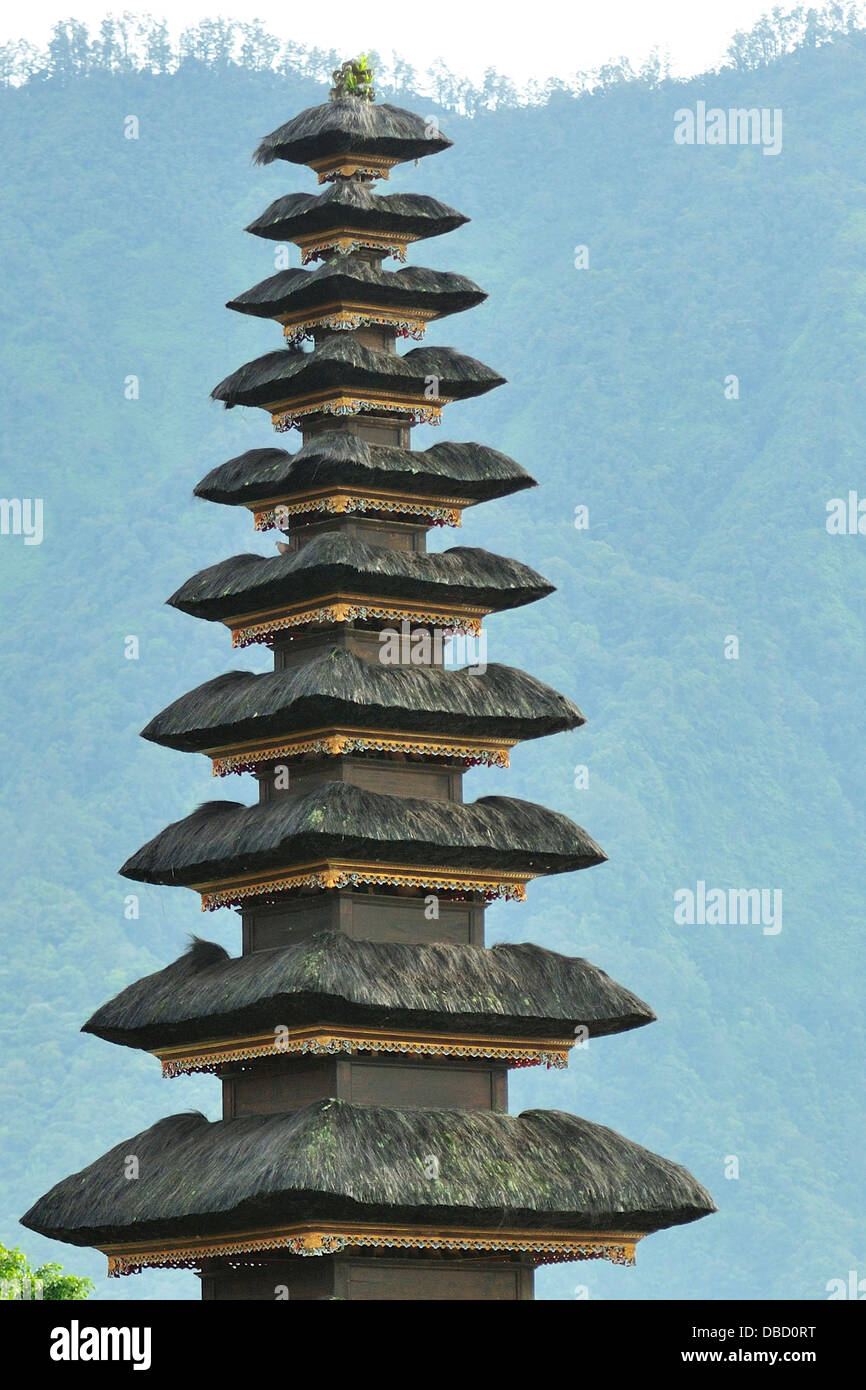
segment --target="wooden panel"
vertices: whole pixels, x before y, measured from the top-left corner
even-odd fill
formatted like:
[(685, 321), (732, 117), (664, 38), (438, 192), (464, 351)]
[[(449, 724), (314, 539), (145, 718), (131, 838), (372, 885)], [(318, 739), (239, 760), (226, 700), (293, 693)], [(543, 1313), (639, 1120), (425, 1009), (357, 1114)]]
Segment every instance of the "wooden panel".
[(424, 896), (407, 897), (340, 890), (299, 894), (280, 903), (247, 908), (242, 911), (244, 953), (287, 945), (316, 931), (327, 929), (341, 930), (355, 940), (444, 942), (484, 945), (484, 904), (439, 900), (439, 919), (426, 918)]
[(336, 432), (349, 433), (372, 442), (406, 448), (411, 448), (411, 438), (410, 427), (397, 421), (360, 416), (343, 419), (325, 416), (318, 420), (303, 423), (301, 432), (304, 444), (320, 432)]
[(247, 1063), (223, 1074), (223, 1118), (230, 1119), (250, 1114), (283, 1114), (316, 1100), (338, 1098), (361, 1104), (409, 1108), (474, 1110), (507, 1109), (507, 1072), (503, 1063), (447, 1058), (438, 1059), (410, 1058), (396, 1054), (356, 1054), (352, 1056), (317, 1058), (300, 1055), (277, 1062), (269, 1058)]
[(224, 1095), (229, 1092), (229, 1109), (224, 1109), (224, 1118), (238, 1118), (245, 1115), (286, 1113), (310, 1102), (339, 1096), (335, 1058), (304, 1058), (295, 1063), (289, 1062), (283, 1067), (276, 1067), (268, 1063), (250, 1066), (249, 1070), (225, 1077), (223, 1081)]
[(292, 549), (299, 549), (323, 533), (341, 532), (371, 545), (386, 546), (407, 552), (422, 553), (426, 551), (426, 527), (425, 523), (395, 521), (384, 515), (379, 519), (373, 515), (361, 517), (342, 515), (333, 515), (324, 520), (317, 520), (306, 524), (294, 523), (286, 539)]
[(423, 898), (408, 899), (377, 894), (351, 896), (349, 920), (343, 927), (352, 938), (379, 941), (439, 941), (455, 943), (474, 942), (473, 929), (477, 927), (479, 920), (483, 925), (483, 907), (462, 903), (439, 901), (439, 920), (425, 918)]
[(384, 794), (440, 801), (462, 801), (462, 769), (438, 761), (410, 762), (385, 756), (360, 758), (348, 756), (328, 756), (296, 762), (290, 761), (275, 764), (282, 769), (279, 780), (289, 785), (275, 787), (274, 764), (264, 769), (258, 777), (260, 801), (269, 801), (280, 795), (302, 795), (330, 782), (339, 781)]
[(492, 1110), (504, 1113), (508, 1111), (508, 1068), (503, 1066), (494, 1070), (493, 1075), (493, 1093)]
[(363, 789), (388, 795), (394, 795), (436, 801), (461, 800), (452, 795), (455, 784), (460, 788), (462, 781), (460, 774), (453, 774), (450, 769), (414, 764), (401, 765), (397, 763), (389, 764), (371, 760), (364, 762), (354, 759), (351, 766), (346, 768), (344, 780)]
[(271, 949), (286, 945), (320, 930), (339, 929), (339, 904), (336, 893), (299, 894), (292, 902), (248, 908), (242, 911), (243, 929), (243, 953)]
[(401, 1063), (378, 1058), (370, 1060), (352, 1059), (350, 1075), (351, 1092), (347, 1098), (358, 1104), (392, 1106), (402, 1108), (489, 1110), (493, 1108), (496, 1094), (492, 1064), (473, 1066), (466, 1065), (455, 1059), (425, 1065), (421, 1061)]
[(517, 1301), (534, 1299), (534, 1275), (531, 1266), (521, 1261), (445, 1259), (437, 1256), (410, 1258), (344, 1255), (336, 1257), (265, 1259), (259, 1267), (232, 1269), (218, 1261), (209, 1261), (201, 1274), (202, 1300), (249, 1301), (284, 1301), (309, 1301), (329, 1299), (360, 1301)]
[(332, 1297), (335, 1273), (332, 1260), (326, 1259), (297, 1257), (292, 1260), (268, 1260), (262, 1267), (243, 1269), (219, 1268), (216, 1261), (210, 1262), (211, 1267), (203, 1270), (200, 1276), (202, 1288), (202, 1300), (257, 1301), (282, 1301), (286, 1299), (308, 1301)]
[[(385, 351), (393, 353), (396, 351), (396, 333), (392, 326), (371, 324), (364, 325), (352, 332), (353, 339), (368, 347), (378, 351)], [(331, 337), (330, 333), (326, 331), (321, 331), (316, 335), (318, 339)]]
[[(274, 665), (277, 670), (286, 669), (308, 660), (312, 654), (334, 646), (345, 647), (364, 659), (377, 663), (382, 646), (378, 630), (351, 627), (344, 624), (335, 625), (299, 634), (291, 639), (278, 639), (274, 645)], [(431, 644), (431, 657), (435, 657), (439, 645), (444, 649), (444, 644)], [(443, 660), (430, 660), (432, 665), (443, 665)]]
[(495, 1265), (471, 1261), (443, 1260), (438, 1262), (432, 1261), (345, 1261), (345, 1291), (342, 1296), (353, 1301), (471, 1300), (514, 1301), (532, 1297), (532, 1291), (526, 1292), (526, 1273), (520, 1266), (512, 1264)]

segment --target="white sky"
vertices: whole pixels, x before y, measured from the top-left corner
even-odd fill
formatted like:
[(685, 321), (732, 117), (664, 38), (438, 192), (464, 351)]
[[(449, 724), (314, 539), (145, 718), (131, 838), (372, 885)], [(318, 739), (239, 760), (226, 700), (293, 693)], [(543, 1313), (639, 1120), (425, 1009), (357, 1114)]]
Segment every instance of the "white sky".
[[(71, 15), (94, 28), (107, 12), (127, 9), (166, 17), (173, 34), (205, 17), (258, 18), (273, 34), (310, 46), (337, 49), (345, 57), (373, 48), (385, 56), (395, 51), (422, 71), (440, 56), (451, 71), (478, 80), (486, 67), (493, 67), (523, 86), (526, 81), (588, 70), (625, 55), (637, 66), (656, 48), (669, 55), (674, 74), (683, 77), (707, 70), (720, 60), (734, 31), (747, 29), (774, 5), (774, 0), (648, 0), (488, 0), (483, 6), (468, 0), (317, 0), (281, 0), (223, 0), (207, 5), (198, 0), (174, 0), (170, 3), (100, 0), (30, 0), (23, 10), (8, 4), (0, 17), (0, 42), (23, 37), (42, 45), (56, 21)], [(781, 6), (792, 9), (795, 0)]]

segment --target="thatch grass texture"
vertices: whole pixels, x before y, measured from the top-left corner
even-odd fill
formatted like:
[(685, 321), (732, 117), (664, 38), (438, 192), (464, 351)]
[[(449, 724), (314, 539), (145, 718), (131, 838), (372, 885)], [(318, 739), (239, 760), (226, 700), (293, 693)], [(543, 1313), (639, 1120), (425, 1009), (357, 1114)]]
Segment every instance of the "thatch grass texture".
[(324, 338), (310, 353), (295, 349), (279, 349), (246, 363), (219, 383), (210, 394), (230, 408), (240, 405), (270, 407), (292, 401), (294, 397), (325, 388), (344, 392), (393, 391), (424, 398), (429, 378), (437, 380), (439, 397), (462, 399), (478, 396), (505, 383), (505, 379), (476, 359), (464, 355), (449, 347), (419, 347), (402, 355), (364, 346), (354, 335), (344, 334)]
[(277, 159), (302, 164), (336, 154), (388, 156), (402, 161), (420, 158), (448, 148), (453, 143), (439, 131), (431, 128), (425, 118), (387, 103), (375, 104), (347, 98), (308, 108), (262, 139), (254, 155), (255, 163), (267, 164)]
[(474, 282), (462, 275), (412, 266), (393, 271), (380, 268), (357, 256), (341, 256), (312, 270), (292, 268), (278, 272), (228, 302), (228, 308), (260, 317), (273, 317), (290, 311), (315, 310), (325, 305), (359, 303), (382, 309), (422, 310), (442, 316), (479, 305), (487, 296)]
[(291, 193), (276, 200), (245, 229), (261, 237), (276, 240), (290, 240), (330, 231), (340, 231), (348, 226), (355, 230), (425, 239), (449, 232), (470, 221), (463, 214), (429, 196), (409, 193), (378, 194), (372, 191), (368, 184), (352, 180), (337, 180), (319, 194)]
[(261, 738), (275, 738), (333, 724), (373, 730), (390, 729), (434, 735), (445, 729), (456, 736), (528, 739), (577, 727), (586, 721), (577, 706), (545, 684), (520, 670), (494, 663), (481, 672), (472, 667), (455, 670), (432, 667), (391, 666), (365, 660), (345, 648), (329, 647), (296, 666), (273, 672), (230, 671), (181, 696), (151, 721), (142, 732), (148, 740), (187, 752)]
[(467, 605), (498, 612), (531, 603), (553, 592), (553, 586), (526, 565), (478, 548), (454, 547), (440, 553), (418, 553), (373, 545), (341, 532), (324, 532), (298, 550), (269, 557), (253, 553), (234, 556), (193, 575), (167, 601), (170, 605), (199, 618), (215, 621), (302, 601), (314, 601), (335, 594), (341, 594), (446, 605)]
[(134, 982), (95, 1012), (81, 1030), (116, 1043), (147, 1049), (208, 1039), (241, 1037), (285, 1026), (321, 1022), (526, 1037), (572, 1036), (581, 1024), (593, 1038), (645, 1025), (656, 1017), (646, 1004), (588, 961), (551, 952), (533, 944), (500, 944), (488, 949), (465, 944), (356, 941), (338, 931), (321, 931), (285, 947), (231, 958), (218, 944), (195, 939), (187, 952), (166, 968)]
[(394, 864), (418, 864), (505, 873), (509, 870), (538, 874), (573, 871), (604, 862), (607, 856), (583, 829), (566, 817), (534, 803), (507, 797), (485, 797), (471, 803), (439, 802), (372, 792), (347, 783), (331, 782), (303, 794), (288, 794), (250, 806), (230, 801), (208, 801), (190, 815), (168, 826), (125, 862), (120, 873), (138, 881), (180, 885), (335, 857)]
[[(21, 1224), (44, 1235), (82, 1245), (237, 1230), (296, 1220), (344, 1219), (405, 1223), (617, 1232), (647, 1232), (691, 1221), (716, 1210), (708, 1192), (684, 1169), (607, 1128), (561, 1112), (526, 1111), (518, 1117), (492, 1112), (402, 1110), (327, 1100), (309, 1104), (288, 1115), (248, 1117), (211, 1123), (199, 1114), (175, 1115), (124, 1141), (88, 1167), (58, 1184), (26, 1213)], [(129, 1154), (137, 1156), (140, 1176), (133, 1182), (125, 1177), (125, 1159)], [(432, 1153), (440, 1160), (437, 1180), (425, 1176), (425, 1158)]]
[(232, 504), (290, 498), (294, 491), (308, 491), (316, 487), (375, 488), (433, 498), (456, 495), (476, 502), (502, 496), (536, 485), (534, 479), (511, 458), (487, 446), (471, 442), (439, 442), (422, 451), (369, 443), (354, 434), (323, 430), (292, 454), (281, 448), (252, 449), (211, 470), (195, 489), (196, 495), (217, 502)]

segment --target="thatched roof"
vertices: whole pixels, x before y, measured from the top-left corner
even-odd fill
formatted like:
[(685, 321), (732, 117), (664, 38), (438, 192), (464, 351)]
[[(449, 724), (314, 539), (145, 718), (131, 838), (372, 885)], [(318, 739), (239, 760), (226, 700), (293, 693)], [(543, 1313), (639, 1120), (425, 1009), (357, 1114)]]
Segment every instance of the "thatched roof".
[(237, 504), (286, 499), (293, 494), (320, 487), (384, 489), (431, 497), (457, 496), (477, 501), (503, 496), (535, 485), (535, 480), (512, 459), (487, 446), (475, 443), (438, 443), (422, 451), (372, 444), (352, 434), (332, 431), (318, 433), (294, 454), (272, 447), (247, 451), (210, 471), (195, 489), (196, 495), (218, 503)]
[(424, 239), (445, 233), (467, 223), (469, 219), (449, 206), (425, 195), (398, 193), (383, 195), (372, 192), (368, 184), (352, 180), (338, 180), (319, 194), (296, 193), (285, 195), (274, 202), (245, 229), (261, 237), (279, 241), (346, 229), (410, 236), (414, 239)]
[(148, 1050), (220, 1037), (226, 1039), (270, 1031), (277, 1023), (292, 1027), (307, 1023), (349, 1024), (535, 1038), (573, 1036), (576, 1026), (585, 1025), (593, 1037), (645, 1026), (656, 1017), (646, 1004), (588, 961), (555, 953), (531, 944), (501, 944), (488, 949), (463, 944), (356, 941), (337, 931), (323, 931), (283, 948), (231, 958), (218, 944), (194, 940), (190, 949), (169, 967), (135, 982), (97, 1010), (81, 1030), (113, 1042)]
[(437, 379), (439, 396), (455, 399), (475, 397), (503, 384), (505, 379), (477, 360), (447, 347), (419, 347), (401, 355), (364, 346), (353, 334), (332, 335), (317, 344), (310, 353), (290, 348), (275, 350), (245, 364), (219, 383), (210, 394), (229, 408), (239, 405), (273, 407), (316, 390), (331, 388), (339, 391), (390, 390), (424, 399), (429, 377)]
[[(420, 1225), (550, 1229), (613, 1233), (648, 1232), (691, 1221), (716, 1210), (710, 1195), (686, 1170), (609, 1129), (558, 1111), (527, 1110), (517, 1117), (495, 1112), (403, 1110), (325, 1099), (289, 1113), (210, 1122), (199, 1114), (177, 1114), (122, 1142), (90, 1166), (60, 1182), (25, 1214), (21, 1224), (46, 1236), (81, 1245), (178, 1238), (185, 1235), (222, 1235), (299, 1221), (338, 1219)], [(123, 1160), (131, 1153), (139, 1159), (139, 1178), (128, 1181)], [(439, 1158), (439, 1178), (432, 1182), (425, 1174), (425, 1155)]]
[(607, 856), (585, 831), (567, 817), (530, 802), (507, 797), (489, 796), (467, 804), (388, 795), (333, 781), (304, 794), (287, 794), (249, 806), (230, 801), (209, 801), (183, 819), (169, 825), (129, 859), (119, 871), (126, 877), (144, 882), (185, 885), (337, 857), (385, 865), (412, 864), (434, 867), (458, 866), (468, 871), (554, 873), (585, 868), (605, 861)]
[(438, 317), (470, 308), (482, 302), (487, 296), (474, 282), (462, 275), (412, 266), (393, 271), (380, 268), (357, 256), (345, 255), (324, 263), (314, 270), (290, 268), (273, 275), (227, 303), (228, 308), (259, 317), (274, 317), (291, 311), (312, 310), (337, 304), (362, 304), (381, 309), (421, 309)]
[(214, 621), (306, 600), (318, 600), (334, 594), (362, 594), (366, 597), (456, 605), (472, 605), (490, 611), (501, 611), (530, 603), (553, 592), (553, 587), (535, 571), (521, 563), (478, 548), (454, 547), (440, 553), (419, 553), (372, 545), (343, 532), (324, 532), (296, 551), (269, 557), (253, 553), (232, 557), (193, 575), (166, 602), (194, 616)]
[(350, 97), (306, 109), (264, 138), (256, 149), (254, 157), (256, 164), (267, 164), (279, 158), (297, 164), (307, 164), (331, 155), (384, 156), (402, 161), (417, 159), (450, 147), (453, 143), (423, 117), (386, 103), (366, 103)]
[(567, 698), (535, 678), (515, 668), (491, 663), (482, 674), (473, 668), (399, 667), (365, 660), (343, 647), (331, 647), (311, 654), (304, 663), (282, 670), (257, 674), (247, 671), (230, 671), (186, 693), (150, 721), (141, 734), (148, 740), (184, 751), (200, 751), (231, 743), (282, 737), (332, 725), (374, 730), (397, 729), (408, 733), (441, 734), (445, 727), (454, 735), (470, 738), (530, 739), (580, 726), (586, 721), (578, 708)]

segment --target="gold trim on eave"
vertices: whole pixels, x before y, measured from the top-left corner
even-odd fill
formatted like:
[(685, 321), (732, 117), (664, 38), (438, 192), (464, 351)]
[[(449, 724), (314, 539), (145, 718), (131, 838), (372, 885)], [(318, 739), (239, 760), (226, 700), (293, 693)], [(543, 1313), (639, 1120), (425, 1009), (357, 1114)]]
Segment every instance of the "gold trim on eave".
[(424, 758), (455, 757), (473, 765), (495, 766), (505, 768), (510, 765), (509, 753), (518, 740), (453, 738), (387, 731), (374, 731), (342, 727), (307, 731), (277, 742), (265, 743), (255, 740), (203, 750), (212, 758), (212, 774), (218, 776), (253, 771), (262, 763), (281, 758), (297, 757), (308, 753), (339, 756), (360, 752), (407, 752)]
[(293, 516), (304, 515), (318, 511), (335, 515), (376, 512), (417, 517), (438, 524), (459, 527), (462, 523), (462, 509), (473, 504), (472, 500), (460, 497), (425, 498), (415, 494), (403, 494), (365, 487), (361, 492), (323, 487), (299, 493), (280, 499), (263, 499), (243, 504), (253, 513), (255, 529), (261, 532), (272, 528), (285, 529), (278, 523)]
[(271, 415), (274, 431), (282, 433), (299, 426), (306, 417), (313, 414), (333, 415), (339, 417), (367, 413), (394, 413), (406, 416), (409, 424), (440, 425), (443, 406), (451, 402), (452, 398), (441, 396), (427, 398), (399, 392), (369, 389), (361, 393), (334, 393), (334, 388), (324, 388), (291, 401), (275, 402), (263, 406)]
[(347, 154), (336, 154), (305, 162), (317, 174), (319, 184), (332, 181), (338, 177), (347, 178), (360, 175), (372, 180), (379, 179), (388, 180), (390, 170), (403, 161), (399, 158), (373, 154), (358, 156)]
[(325, 231), (303, 234), (288, 239), (300, 249), (302, 264), (307, 264), (333, 250), (342, 255), (350, 255), (361, 248), (380, 252), (401, 263), (406, 261), (406, 248), (411, 243), (422, 239), (419, 233), (394, 233), (370, 231), (343, 227)]
[(480, 635), (483, 617), (491, 610), (475, 606), (455, 605), (447, 610), (429, 608), (423, 600), (393, 600), (357, 595), (328, 595), (312, 603), (308, 601), (221, 619), (232, 632), (232, 647), (243, 647), (258, 641), (268, 641), (271, 636), (290, 628), (315, 624), (347, 623), (357, 620), (415, 621), (419, 624), (475, 636)]
[(328, 329), (332, 331), (353, 331), (366, 326), (391, 327), (396, 335), (421, 339), (429, 322), (440, 316), (440, 311), (433, 309), (415, 309), (411, 311), (372, 305), (350, 300), (343, 300), (325, 305), (315, 310), (303, 309), (272, 315), (282, 324), (285, 340), (290, 344), (311, 335), (314, 329)]
[(510, 870), (498, 877), (481, 876), (468, 870), (419, 866), (370, 864), (360, 861), (329, 858), (273, 873), (268, 879), (250, 874), (192, 883), (188, 885), (201, 894), (203, 911), (211, 911), (223, 906), (237, 906), (250, 897), (267, 897), (305, 887), (329, 890), (366, 885), (419, 888), (463, 895), (477, 893), (488, 899), (525, 900), (527, 883), (537, 874)]
[(539, 1065), (560, 1069), (567, 1067), (569, 1051), (575, 1039), (519, 1039), (427, 1034), (363, 1027), (316, 1024), (284, 1029), (245, 1037), (189, 1043), (152, 1049), (166, 1077), (216, 1070), (227, 1063), (298, 1054), (316, 1056), (351, 1055), (359, 1052), (392, 1053), (422, 1056), (443, 1056), (462, 1059), (482, 1058), (503, 1061), (516, 1068)]
[(532, 1256), (534, 1265), (599, 1258), (621, 1265), (635, 1264), (635, 1246), (645, 1233), (560, 1232), (548, 1230), (504, 1230), (498, 1227), (496, 1233), (475, 1228), (441, 1228), (373, 1225), (363, 1226), (324, 1222), (241, 1233), (222, 1237), (191, 1237), (155, 1247), (152, 1242), (102, 1246), (108, 1260), (108, 1276), (115, 1277), (154, 1267), (196, 1268), (209, 1259), (276, 1251), (303, 1256), (327, 1256), (351, 1249), (440, 1250), (479, 1255), (525, 1253)]

